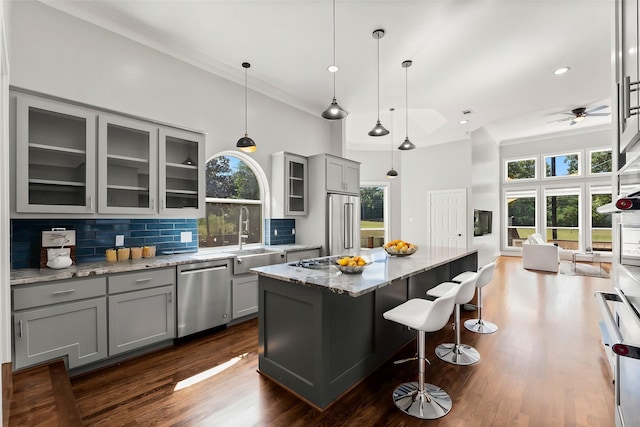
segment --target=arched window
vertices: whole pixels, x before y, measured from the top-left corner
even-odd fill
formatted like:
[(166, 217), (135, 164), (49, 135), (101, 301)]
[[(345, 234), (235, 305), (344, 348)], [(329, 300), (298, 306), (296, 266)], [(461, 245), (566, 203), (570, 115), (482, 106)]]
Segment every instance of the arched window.
[[(206, 168), (206, 217), (198, 219), (199, 248), (212, 247), (239, 246), (239, 238), (243, 238), (243, 244), (262, 243), (263, 229), (263, 201), (265, 197), (266, 180), (262, 171), (256, 162), (241, 153), (229, 152), (221, 152), (207, 161)], [(240, 223), (240, 211), (244, 205), (248, 210), (248, 217), (245, 210)]]

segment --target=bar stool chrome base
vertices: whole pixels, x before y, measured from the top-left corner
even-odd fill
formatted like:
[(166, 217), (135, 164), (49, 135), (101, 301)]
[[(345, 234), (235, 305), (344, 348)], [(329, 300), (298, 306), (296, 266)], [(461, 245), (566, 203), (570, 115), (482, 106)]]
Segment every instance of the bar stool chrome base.
[(437, 357), (446, 362), (458, 365), (469, 365), (477, 363), (480, 359), (480, 355), (478, 351), (469, 345), (462, 344), (458, 345), (453, 343), (445, 343), (437, 346), (435, 350)]
[(470, 331), (481, 334), (490, 334), (495, 332), (499, 329), (496, 324), (486, 321), (482, 319), (469, 319), (464, 322), (465, 328)]
[(427, 420), (440, 418), (446, 415), (452, 409), (452, 401), (449, 395), (441, 388), (432, 384), (426, 383), (424, 391), (420, 392), (418, 382), (408, 382), (402, 384), (395, 389), (392, 396), (394, 403), (400, 410), (409, 415), (418, 418)]

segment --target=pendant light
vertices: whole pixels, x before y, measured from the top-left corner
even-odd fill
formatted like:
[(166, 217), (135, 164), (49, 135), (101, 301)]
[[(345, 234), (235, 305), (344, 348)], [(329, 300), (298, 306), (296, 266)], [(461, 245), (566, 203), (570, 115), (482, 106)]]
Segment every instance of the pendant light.
[(242, 62), (242, 66), (245, 70), (245, 132), (244, 137), (240, 138), (237, 142), (236, 147), (240, 150), (248, 153), (256, 151), (256, 145), (254, 141), (248, 136), (247, 129), (247, 69), (250, 68), (250, 63), (246, 62)]
[(412, 64), (412, 60), (406, 60), (402, 62), (402, 67), (405, 68), (406, 76), (406, 95), (405, 93), (406, 99), (406, 137), (402, 144), (397, 148), (400, 150), (411, 150), (417, 147), (409, 140), (408, 133), (408, 69)]
[(394, 108), (390, 108), (391, 116), (391, 133), (390, 131), (391, 137), (391, 169), (386, 173), (386, 177), (390, 179), (392, 179), (398, 176), (398, 172), (393, 168), (393, 117)]
[(382, 29), (376, 29), (372, 34), (373, 38), (377, 40), (377, 46), (378, 53), (377, 64), (378, 70), (377, 85), (378, 99), (377, 110), (378, 116), (376, 125), (374, 126), (372, 130), (368, 132), (368, 136), (383, 136), (389, 134), (389, 131), (381, 124), (379, 116), (380, 108), (380, 57), (379, 40), (384, 37), (385, 31)]
[(326, 110), (322, 112), (321, 116), (326, 119), (333, 120), (338, 120), (346, 118), (349, 113), (345, 110), (337, 103), (335, 94), (336, 90), (336, 77), (335, 75), (340, 68), (336, 65), (335, 52), (336, 54), (335, 29), (335, 0), (333, 0), (333, 63), (328, 67), (328, 71), (333, 74), (333, 97), (332, 101), (330, 105)]

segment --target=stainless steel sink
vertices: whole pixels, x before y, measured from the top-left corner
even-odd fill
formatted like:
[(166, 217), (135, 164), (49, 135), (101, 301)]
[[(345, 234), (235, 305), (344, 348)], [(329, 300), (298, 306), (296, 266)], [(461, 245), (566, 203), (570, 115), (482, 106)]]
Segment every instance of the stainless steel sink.
[(233, 274), (235, 275), (249, 272), (251, 268), (282, 263), (285, 261), (285, 251), (274, 250), (263, 248), (255, 248), (253, 249), (247, 249), (231, 251), (227, 252), (235, 255), (233, 262)]

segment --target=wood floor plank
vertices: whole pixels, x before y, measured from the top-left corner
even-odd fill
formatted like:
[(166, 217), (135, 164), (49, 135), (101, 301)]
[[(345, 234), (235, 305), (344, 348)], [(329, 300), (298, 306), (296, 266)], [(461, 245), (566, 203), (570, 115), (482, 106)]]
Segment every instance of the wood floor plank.
[[(495, 334), (483, 335), (461, 330), (462, 342), (477, 348), (482, 360), (473, 366), (453, 366), (434, 357), (436, 344), (453, 341), (454, 333), (450, 325), (427, 336), (427, 356), (432, 364), (427, 367), (427, 381), (443, 387), (452, 397), (454, 407), (445, 418), (426, 422), (404, 415), (392, 404), (391, 393), (399, 383), (417, 380), (416, 362), (395, 365), (390, 361), (323, 412), (316, 410), (257, 372), (257, 319), (230, 327), (214, 334), (180, 342), (176, 346), (111, 367), (72, 378), (71, 383), (84, 424), (88, 426), (302, 426), (449, 426), (480, 427), (508, 426), (537, 427), (608, 427), (614, 425), (613, 388), (609, 366), (601, 346), (598, 325), (600, 315), (593, 295), (596, 290), (612, 290), (610, 279), (543, 273), (523, 270), (520, 258), (500, 257), (492, 283), (483, 289), (484, 299), (483, 317), (500, 326)], [(228, 363), (225, 369), (181, 390), (175, 388), (182, 381)], [(414, 356), (415, 342), (402, 349), (393, 359)], [(462, 320), (475, 317), (475, 312), (463, 311)], [(29, 410), (18, 405), (13, 408), (24, 415)], [(32, 384), (34, 394), (40, 393), (38, 384)], [(30, 405), (39, 405), (32, 399)]]

